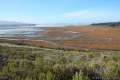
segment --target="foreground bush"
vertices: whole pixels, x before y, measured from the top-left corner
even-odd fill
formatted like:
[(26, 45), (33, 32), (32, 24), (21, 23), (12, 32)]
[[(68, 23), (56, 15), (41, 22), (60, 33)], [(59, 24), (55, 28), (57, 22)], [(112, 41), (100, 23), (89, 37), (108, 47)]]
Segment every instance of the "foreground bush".
[(46, 48), (41, 49), (21, 48), (23, 47), (18, 48), (6, 47), (0, 47), (0, 80), (105, 80), (109, 79), (110, 80), (119, 80), (120, 78), (120, 51), (78, 51), (68, 51), (49, 49), (44, 49)]

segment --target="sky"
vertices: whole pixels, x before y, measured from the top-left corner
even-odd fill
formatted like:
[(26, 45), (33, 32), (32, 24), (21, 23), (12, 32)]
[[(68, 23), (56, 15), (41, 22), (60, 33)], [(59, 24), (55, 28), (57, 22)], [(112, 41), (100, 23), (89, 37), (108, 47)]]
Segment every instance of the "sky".
[(101, 22), (105, 22), (120, 21), (120, 0), (0, 0), (0, 22), (1, 20), (8, 21), (15, 21), (19, 22), (36, 23), (45, 24), (47, 23), (49, 24), (61, 23), (80, 24), (96, 23)]

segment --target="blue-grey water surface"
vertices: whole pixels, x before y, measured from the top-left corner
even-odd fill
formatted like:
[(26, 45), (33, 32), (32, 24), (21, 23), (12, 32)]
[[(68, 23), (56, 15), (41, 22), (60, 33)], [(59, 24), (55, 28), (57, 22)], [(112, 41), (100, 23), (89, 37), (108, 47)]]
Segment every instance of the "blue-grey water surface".
[[(20, 36), (20, 35), (28, 37), (34, 37), (36, 32), (41, 30), (39, 29), (41, 28), (34, 26), (0, 26), (0, 37), (9, 37)], [(37, 36), (37, 35), (36, 34), (36, 36)]]

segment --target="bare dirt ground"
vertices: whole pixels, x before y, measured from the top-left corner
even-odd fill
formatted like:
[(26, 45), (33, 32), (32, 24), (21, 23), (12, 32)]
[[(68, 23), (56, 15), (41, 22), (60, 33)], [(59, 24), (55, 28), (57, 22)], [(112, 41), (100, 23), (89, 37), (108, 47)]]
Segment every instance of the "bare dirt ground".
[(50, 41), (51, 39), (54, 43), (55, 42), (60, 45), (66, 47), (77, 48), (81, 48), (96, 49), (109, 49), (120, 50), (120, 28), (103, 27), (81, 27), (77, 26), (79, 27), (70, 27), (58, 29), (56, 28), (57, 29), (52, 28), (54, 29), (47, 29), (49, 30), (45, 31), (45, 35), (47, 35)]

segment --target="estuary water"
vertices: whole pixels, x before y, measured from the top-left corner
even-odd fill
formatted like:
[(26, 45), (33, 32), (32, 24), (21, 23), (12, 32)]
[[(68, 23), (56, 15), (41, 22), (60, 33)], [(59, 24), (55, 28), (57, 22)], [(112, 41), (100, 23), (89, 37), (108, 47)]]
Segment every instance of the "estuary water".
[(0, 26), (0, 37), (11, 37), (20, 36), (29, 37), (33, 37), (37, 36), (36, 33), (37, 31), (41, 31), (40, 27), (36, 26)]

